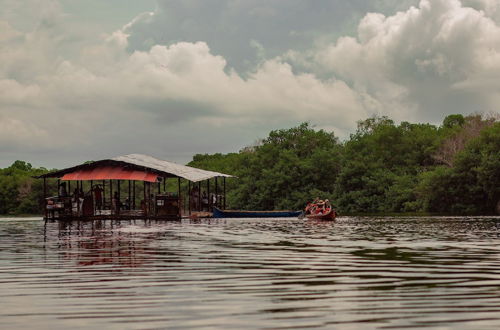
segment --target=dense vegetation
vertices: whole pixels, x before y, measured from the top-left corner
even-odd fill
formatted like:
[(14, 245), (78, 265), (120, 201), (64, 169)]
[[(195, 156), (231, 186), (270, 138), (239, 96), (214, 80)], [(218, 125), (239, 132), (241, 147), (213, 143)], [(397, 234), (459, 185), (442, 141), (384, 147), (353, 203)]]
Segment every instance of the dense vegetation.
[[(0, 214), (9, 214), (13, 215), (20, 214), (35, 214), (40, 213), (40, 206), (43, 201), (43, 181), (32, 178), (48, 172), (46, 168), (33, 168), (31, 164), (17, 160), (9, 167), (4, 169), (0, 169)], [(50, 181), (49, 186), (50, 191), (57, 191), (56, 182)]]
[(500, 199), (500, 122), (495, 117), (451, 115), (445, 118), (441, 126), (403, 122), (397, 125), (387, 117), (375, 117), (359, 122), (357, 131), (342, 143), (331, 133), (315, 129), (307, 124), (286, 130), (274, 131), (256, 146), (243, 149), (239, 153), (206, 155), (196, 155), (189, 165), (206, 169), (235, 174), (239, 179), (231, 180), (228, 192), (229, 206), (233, 208), (252, 209), (301, 209), (306, 201), (316, 197), (327, 198), (334, 202), (342, 213), (379, 213), (424, 212), (462, 214), (490, 214), (498, 211)]
[[(306, 123), (293, 128), (273, 131), (255, 146), (245, 148), (237, 153), (205, 155), (199, 154), (194, 156), (191, 166), (233, 174), (239, 178), (227, 180), (228, 206), (234, 208), (262, 210), (279, 209), (301, 209), (306, 201), (318, 197), (330, 199), (342, 213), (379, 213), (424, 212), (456, 214), (491, 214), (500, 211), (500, 123), (497, 117), (451, 115), (445, 118), (439, 127), (429, 124), (395, 123), (387, 117), (374, 117), (359, 122), (357, 130), (346, 140), (342, 142), (331, 132), (315, 129)], [(17, 160), (10, 167), (0, 170), (0, 214), (17, 214), (38, 213), (43, 193), (41, 180), (36, 180), (31, 177), (47, 172), (45, 168), (33, 168), (30, 164)], [(51, 182), (48, 190), (55, 191), (55, 183)]]

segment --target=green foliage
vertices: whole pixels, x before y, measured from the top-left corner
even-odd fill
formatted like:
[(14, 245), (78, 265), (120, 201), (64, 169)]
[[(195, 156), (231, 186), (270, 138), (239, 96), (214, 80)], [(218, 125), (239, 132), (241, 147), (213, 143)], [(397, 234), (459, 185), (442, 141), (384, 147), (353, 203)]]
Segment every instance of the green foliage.
[[(43, 201), (43, 181), (34, 179), (33, 176), (37, 176), (47, 172), (46, 168), (33, 168), (31, 164), (23, 161), (17, 160), (9, 167), (4, 169), (0, 169), (0, 214), (31, 214), (40, 213), (40, 207)], [(51, 182), (49, 182), (49, 189), (55, 191), (57, 187)]]
[(460, 114), (454, 114), (447, 116), (443, 121), (443, 128), (445, 128), (449, 129), (455, 127), (463, 127), (463, 126), (465, 123), (465, 118)]
[(230, 181), (228, 198), (231, 207), (246, 209), (300, 209), (306, 201), (318, 196), (332, 200), (339, 208), (341, 213), (366, 213), (431, 212), (465, 214), (479, 213), (486, 214), (493, 212), (500, 202), (500, 131), (497, 120), (476, 115), (451, 115), (446, 117), (441, 128), (428, 124), (416, 124), (404, 122), (397, 125), (388, 117), (372, 117), (358, 123), (358, 130), (341, 145), (331, 132), (315, 131), (307, 123), (291, 129), (274, 131), (258, 146), (245, 149), (239, 153), (224, 155), (196, 155), (190, 165), (237, 175), (239, 179)]
[[(226, 180), (228, 208), (261, 210), (284, 209), (301, 209), (307, 201), (318, 197), (332, 201), (342, 213), (367, 213), (430, 212), (462, 214), (491, 214), (500, 208), (500, 122), (494, 117), (451, 115), (445, 118), (440, 128), (429, 124), (397, 123), (386, 117), (372, 117), (358, 123), (358, 130), (341, 144), (333, 133), (315, 129), (306, 123), (293, 128), (273, 131), (256, 146), (246, 148), (237, 153), (195, 155), (190, 166), (231, 174), (238, 177)], [(10, 167), (0, 170), (0, 214), (38, 213), (43, 197), (43, 181), (32, 178), (48, 171), (43, 168), (33, 168), (31, 164), (16, 160)], [(56, 182), (48, 179), (49, 195), (56, 192)], [(169, 179), (168, 186), (171, 191), (177, 191), (177, 182)], [(218, 192), (222, 192), (222, 182), (218, 181)], [(215, 192), (215, 182), (211, 182), (210, 190)]]
[(478, 214), (486, 214), (493, 213), (500, 200), (500, 123), (496, 123), (491, 126), (484, 128), (478, 137), (471, 140), (467, 143), (464, 149), (456, 154), (453, 167), (438, 167), (421, 175), (421, 179), (417, 190), (426, 210), (438, 212), (444, 212)]
[(411, 124), (403, 121), (399, 126), (385, 117), (378, 118), (374, 117), (358, 123), (358, 129), (344, 145), (342, 166), (336, 185), (335, 196), (342, 212), (399, 212), (418, 211), (414, 189), (417, 183), (416, 177), (418, 173), (433, 163), (432, 156), (435, 149), (435, 141), (438, 135), (437, 127), (427, 124)]
[(257, 147), (247, 148), (237, 154), (219, 155), (196, 155), (190, 165), (233, 174), (237, 176), (238, 180), (231, 180), (228, 191), (228, 201), (230, 207), (235, 208), (261, 210), (284, 209), (301, 209), (307, 200), (312, 199), (316, 196), (331, 196), (340, 166), (341, 147), (336, 137), (331, 133), (320, 130), (315, 130), (305, 122), (297, 127), (285, 130), (272, 131)]

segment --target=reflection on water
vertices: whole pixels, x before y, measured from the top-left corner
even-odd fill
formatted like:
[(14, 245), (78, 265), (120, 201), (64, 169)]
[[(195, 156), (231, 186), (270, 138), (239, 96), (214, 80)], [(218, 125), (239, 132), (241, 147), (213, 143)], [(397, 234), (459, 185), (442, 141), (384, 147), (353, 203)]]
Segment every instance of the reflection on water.
[(95, 327), (123, 329), (180, 328), (343, 328), (400, 328), (404, 327), (473, 328), (500, 328), (500, 275), (499, 218), (341, 218), (335, 222), (317, 222), (292, 219), (186, 220), (181, 222), (111, 221), (48, 223), (32, 219), (0, 221), (0, 287), (1, 291), (0, 328), (53, 328), (57, 329)]

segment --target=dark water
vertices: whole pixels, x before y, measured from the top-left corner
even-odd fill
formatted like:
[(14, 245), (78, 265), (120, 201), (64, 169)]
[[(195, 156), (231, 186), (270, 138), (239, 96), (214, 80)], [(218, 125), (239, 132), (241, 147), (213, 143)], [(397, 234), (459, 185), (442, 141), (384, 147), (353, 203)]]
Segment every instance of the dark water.
[(63, 329), (104, 328), (108, 329), (207, 328), (213, 329), (296, 328), (333, 328), (344, 329), (385, 328), (500, 329), (500, 251), (499, 240), (500, 218), (341, 218), (336, 222), (316, 222), (291, 219), (263, 220), (212, 220), (172, 222), (93, 222), (64, 225), (33, 220), (0, 220), (0, 329)]

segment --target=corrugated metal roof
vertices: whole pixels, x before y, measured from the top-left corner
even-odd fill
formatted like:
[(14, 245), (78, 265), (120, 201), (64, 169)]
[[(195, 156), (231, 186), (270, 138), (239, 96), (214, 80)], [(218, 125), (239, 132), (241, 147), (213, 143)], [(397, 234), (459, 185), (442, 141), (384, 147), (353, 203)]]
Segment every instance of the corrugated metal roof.
[[(120, 168), (131, 171), (136, 170), (142, 172), (152, 172), (159, 176), (169, 177), (170, 176), (183, 178), (193, 182), (197, 182), (217, 177), (235, 177), (230, 175), (212, 171), (208, 171), (159, 159), (150, 156), (139, 154), (129, 154), (129, 155), (114, 157), (115, 158), (101, 160), (86, 164), (83, 164), (42, 175), (36, 178), (68, 178), (71, 180), (90, 180), (82, 178), (86, 175), (90, 175), (90, 171), (102, 169), (111, 167), (116, 169)], [(148, 178), (140, 181), (148, 181), (152, 178)], [(82, 175), (81, 179), (76, 178)]]
[(158, 159), (147, 155), (137, 154), (128, 154), (130, 155), (120, 156), (111, 159), (111, 160), (118, 161), (153, 169), (171, 174), (195, 182), (201, 181), (216, 177), (235, 177), (230, 175), (217, 172), (203, 170), (184, 165), (182, 165), (167, 161)]

